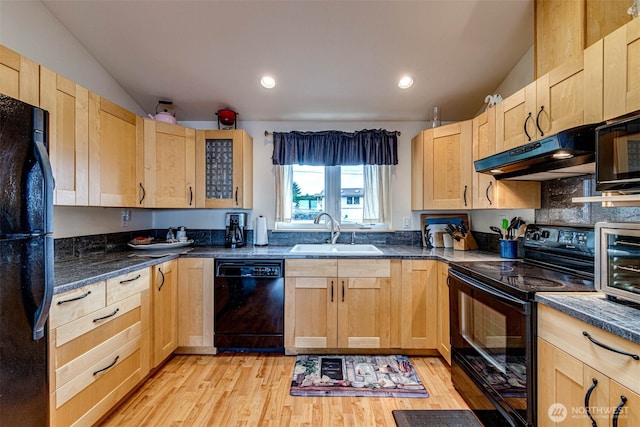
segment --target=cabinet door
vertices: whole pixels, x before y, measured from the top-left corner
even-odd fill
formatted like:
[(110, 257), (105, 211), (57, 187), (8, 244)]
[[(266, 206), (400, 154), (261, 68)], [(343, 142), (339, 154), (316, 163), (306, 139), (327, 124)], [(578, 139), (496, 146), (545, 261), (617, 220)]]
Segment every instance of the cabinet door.
[(176, 125), (144, 119), (144, 187), (146, 195), (143, 202), (145, 207), (164, 208), (195, 208), (195, 130)]
[(537, 134), (535, 126), (536, 96), (536, 82), (533, 82), (502, 101), (495, 106), (496, 112), (496, 152), (502, 152), (520, 146), (537, 139)]
[(450, 209), (471, 208), (472, 202), (471, 176), (472, 154), (472, 127), (471, 120), (436, 128), (425, 134), (425, 175), (424, 194), (425, 204), (424, 209)]
[(41, 68), (41, 107), (49, 112), (49, 153), (55, 179), (54, 204), (59, 205), (84, 206), (88, 205), (88, 184), (89, 180), (88, 173), (88, 90), (42, 66)]
[(154, 266), (153, 287), (153, 367), (157, 366), (171, 354), (177, 347), (177, 309), (178, 291), (177, 286), (178, 264), (177, 260), (173, 260)]
[(389, 348), (390, 344), (391, 280), (391, 260), (383, 260), (351, 259), (347, 260), (338, 259), (338, 292), (337, 296), (338, 312), (338, 348)]
[(38, 64), (5, 47), (0, 44), (0, 92), (14, 98), (35, 106), (39, 106), (40, 102), (39, 94), (40, 76), (40, 68)]
[[(472, 135), (473, 161), (488, 157), (497, 153), (496, 148), (495, 119), (496, 109), (492, 108), (472, 119)], [(493, 193), (494, 186), (496, 181), (494, 177), (488, 174), (476, 173), (472, 163), (472, 178), (473, 176), (472, 189), (473, 197), (472, 201), (474, 209), (480, 209), (495, 208)]]
[(338, 281), (336, 277), (331, 278), (321, 277), (296, 277), (286, 279), (285, 294), (285, 346), (287, 350), (297, 348), (301, 349), (308, 348), (337, 348), (337, 313), (339, 293)]
[(604, 38), (604, 119), (609, 120), (635, 111), (640, 110), (640, 64), (640, 20), (635, 19)]
[[(584, 367), (581, 361), (573, 357), (542, 339), (538, 339), (538, 376), (537, 380), (538, 386), (538, 396), (537, 423), (539, 427), (564, 425), (560, 422), (556, 424), (556, 420), (562, 420), (563, 415), (569, 417), (572, 408), (583, 408), (584, 406), (586, 392)], [(570, 420), (565, 425), (572, 425)], [(585, 421), (582, 425), (587, 425), (585, 416)], [(549, 416), (550, 411), (553, 417)], [(554, 412), (553, 408), (557, 408)]]
[(438, 273), (437, 284), (437, 302), (438, 324), (437, 343), (438, 351), (447, 362), (451, 366), (450, 337), (450, 314), (449, 289), (447, 281), (448, 277), (448, 264), (436, 260)]
[(337, 306), (338, 296), (337, 259), (286, 259), (285, 264), (285, 347), (287, 351), (295, 353), (297, 349), (318, 348), (337, 348)]
[(214, 288), (213, 284), (214, 274), (214, 258), (180, 258), (178, 272), (178, 352), (183, 353), (214, 353), (213, 343), (214, 329)]
[(103, 98), (93, 93), (89, 93), (89, 204), (93, 206), (140, 207), (142, 202), (143, 158), (142, 118)]
[(412, 139), (411, 144), (411, 210), (424, 210), (424, 194), (425, 172), (424, 141), (426, 133), (432, 133), (432, 130), (426, 130), (421, 132)]
[[(610, 380), (609, 389), (609, 397), (608, 408), (611, 410), (610, 415), (613, 427), (629, 427), (640, 426), (640, 395), (619, 384), (616, 381)], [(616, 424), (614, 420), (617, 407), (620, 408)]]
[(244, 130), (207, 130), (196, 132), (196, 208), (240, 208), (251, 209), (253, 205), (253, 143), (251, 138)]
[(438, 305), (437, 295), (438, 273), (437, 260), (403, 260), (402, 264), (401, 345), (402, 349), (434, 349), (438, 347), (437, 343)]

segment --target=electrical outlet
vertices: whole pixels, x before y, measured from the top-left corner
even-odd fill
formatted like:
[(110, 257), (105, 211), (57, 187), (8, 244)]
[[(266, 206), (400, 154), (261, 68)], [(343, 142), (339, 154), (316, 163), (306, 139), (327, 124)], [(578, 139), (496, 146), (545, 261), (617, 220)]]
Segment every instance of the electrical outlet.
[(121, 211), (121, 227), (128, 227), (131, 219), (131, 210), (129, 209), (125, 209)]
[(411, 222), (411, 218), (409, 217), (403, 217), (403, 228), (407, 229), (410, 228)]

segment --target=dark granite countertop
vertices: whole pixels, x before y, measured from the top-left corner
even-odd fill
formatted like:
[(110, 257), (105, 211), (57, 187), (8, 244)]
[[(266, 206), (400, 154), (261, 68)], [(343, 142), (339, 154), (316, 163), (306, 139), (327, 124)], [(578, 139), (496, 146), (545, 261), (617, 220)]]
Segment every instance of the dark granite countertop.
[[(134, 250), (87, 257), (55, 262), (55, 294), (151, 266), (182, 256), (192, 257), (235, 258), (335, 258), (335, 255), (293, 255), (289, 253), (291, 246), (270, 246), (262, 247), (254, 246), (232, 249), (221, 246), (203, 246), (184, 248), (173, 250), (157, 250), (152, 251)], [(438, 259), (444, 261), (460, 261), (497, 260), (501, 259), (497, 254), (479, 251), (458, 251), (450, 249), (433, 249), (429, 250), (414, 246), (404, 245), (375, 245), (384, 253), (372, 257), (383, 258), (426, 259)], [(362, 256), (353, 256), (350, 258), (362, 258)]]
[(640, 344), (640, 304), (609, 301), (603, 293), (598, 292), (586, 294), (552, 293), (536, 293), (536, 301), (597, 327), (633, 342)]

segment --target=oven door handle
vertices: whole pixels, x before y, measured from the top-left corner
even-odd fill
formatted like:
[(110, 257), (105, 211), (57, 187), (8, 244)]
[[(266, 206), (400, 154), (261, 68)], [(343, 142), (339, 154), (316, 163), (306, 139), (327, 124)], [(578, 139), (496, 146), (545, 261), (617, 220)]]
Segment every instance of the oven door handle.
[[(458, 280), (462, 285), (474, 290), (476, 290), (488, 294), (503, 303), (513, 307), (517, 307), (520, 311), (526, 315), (531, 315), (531, 303), (511, 296), (468, 276), (464, 276), (454, 270), (449, 269), (449, 276), (452, 276)], [(451, 286), (448, 278), (447, 283)]]

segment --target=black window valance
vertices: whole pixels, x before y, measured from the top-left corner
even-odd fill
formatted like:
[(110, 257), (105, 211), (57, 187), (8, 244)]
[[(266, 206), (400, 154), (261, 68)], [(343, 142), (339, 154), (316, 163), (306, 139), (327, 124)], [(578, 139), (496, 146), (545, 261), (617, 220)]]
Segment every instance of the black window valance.
[(360, 165), (394, 165), (398, 164), (397, 143), (398, 132), (381, 129), (377, 130), (364, 130), (355, 132), (331, 131), (309, 132), (294, 131), (290, 132), (273, 132), (274, 149), (272, 159), (274, 165), (290, 165), (295, 164), (317, 166)]

